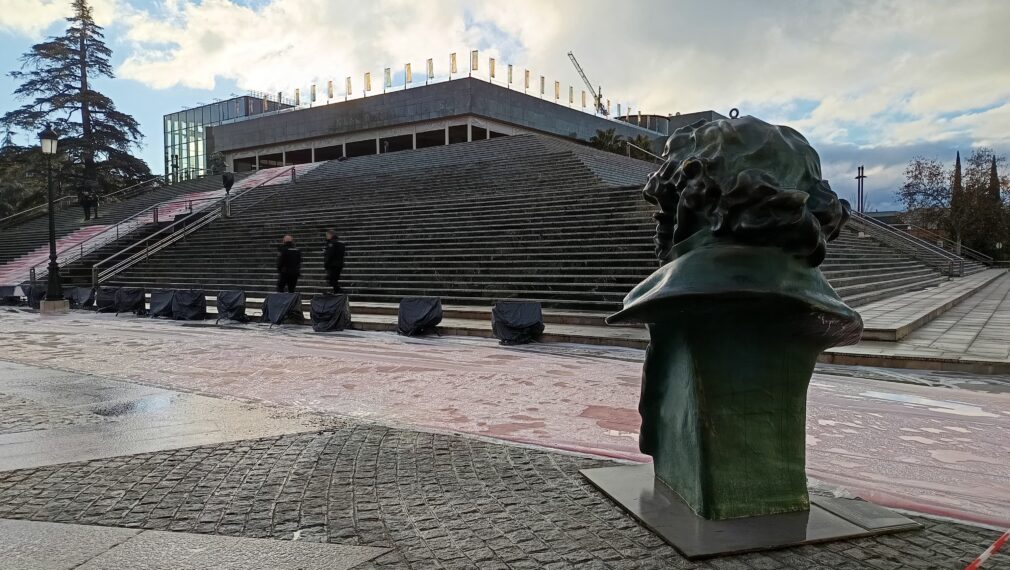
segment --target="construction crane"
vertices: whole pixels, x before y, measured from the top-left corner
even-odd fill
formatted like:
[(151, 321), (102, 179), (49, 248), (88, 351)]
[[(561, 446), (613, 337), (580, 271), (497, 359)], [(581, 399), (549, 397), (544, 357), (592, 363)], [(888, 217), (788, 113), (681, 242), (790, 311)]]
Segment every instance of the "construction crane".
[(602, 115), (606, 116), (610, 114), (603, 102), (602, 93), (602, 88), (596, 89), (589, 80), (571, 50), (567, 55), (568, 55), (585, 84), (588, 88), (590, 93), (592, 93), (597, 111)]

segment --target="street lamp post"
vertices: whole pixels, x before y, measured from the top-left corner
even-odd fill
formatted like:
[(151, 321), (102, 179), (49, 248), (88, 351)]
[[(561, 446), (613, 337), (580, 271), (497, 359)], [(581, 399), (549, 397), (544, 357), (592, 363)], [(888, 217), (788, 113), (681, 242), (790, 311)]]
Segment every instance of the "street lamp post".
[(41, 150), (46, 159), (47, 181), (50, 260), (48, 267), (48, 286), (45, 300), (50, 304), (47, 308), (54, 312), (60, 312), (56, 306), (63, 305), (63, 294), (57, 260), (54, 207), (54, 201), (51, 160), (57, 151), (58, 135), (48, 123), (44, 130), (39, 135)]

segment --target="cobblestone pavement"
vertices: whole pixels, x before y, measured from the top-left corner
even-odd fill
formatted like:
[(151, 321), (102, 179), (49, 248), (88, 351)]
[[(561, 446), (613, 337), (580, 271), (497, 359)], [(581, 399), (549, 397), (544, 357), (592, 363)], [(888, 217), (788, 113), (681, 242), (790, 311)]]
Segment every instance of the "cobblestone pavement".
[[(993, 530), (923, 519), (924, 531), (716, 559), (697, 564), (688, 562), (592, 488), (577, 471), (581, 468), (603, 466), (611, 462), (482, 441), (469, 437), (434, 434), (344, 422), (326, 431), (296, 434), (0, 473), (0, 517), (264, 538), (292, 539), (393, 548), (363, 568), (590, 568), (825, 569), (960, 568), (984, 550), (999, 534)], [(1010, 556), (1002, 554), (990, 561), (989, 568), (1008, 567)]]

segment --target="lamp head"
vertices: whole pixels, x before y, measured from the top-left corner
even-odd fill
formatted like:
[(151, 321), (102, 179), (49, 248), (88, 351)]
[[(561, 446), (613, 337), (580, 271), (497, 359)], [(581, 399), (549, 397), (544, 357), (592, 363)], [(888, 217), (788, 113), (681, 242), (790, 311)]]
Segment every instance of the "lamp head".
[(56, 154), (58, 140), (59, 136), (51, 127), (50, 123), (47, 123), (45, 129), (38, 134), (40, 141), (41, 149), (43, 154), (50, 155)]

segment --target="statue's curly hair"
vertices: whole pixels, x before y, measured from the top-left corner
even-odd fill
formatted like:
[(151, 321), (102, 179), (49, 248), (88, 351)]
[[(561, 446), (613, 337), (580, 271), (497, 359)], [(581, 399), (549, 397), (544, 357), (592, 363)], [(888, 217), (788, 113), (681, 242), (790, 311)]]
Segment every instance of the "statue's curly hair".
[(826, 254), (826, 242), (836, 238), (849, 215), (848, 203), (839, 199), (821, 175), (819, 156), (801, 134), (787, 127), (772, 125), (749, 116), (736, 119), (699, 122), (678, 130), (668, 139), (664, 153), (665, 162), (658, 171), (651, 175), (643, 193), (646, 200), (657, 206), (656, 253), (664, 264), (675, 258), (674, 245), (703, 230), (708, 231), (717, 239), (740, 244), (778, 247), (805, 260), (813, 267), (820, 265)]

